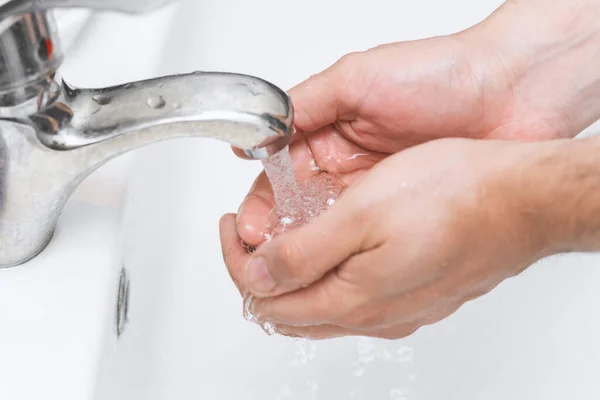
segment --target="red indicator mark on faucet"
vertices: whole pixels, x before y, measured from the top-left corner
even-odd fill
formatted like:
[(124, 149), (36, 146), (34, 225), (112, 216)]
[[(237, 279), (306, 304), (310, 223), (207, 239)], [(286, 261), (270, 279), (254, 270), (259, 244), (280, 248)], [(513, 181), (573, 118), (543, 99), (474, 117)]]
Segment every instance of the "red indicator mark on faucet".
[(52, 59), (53, 53), (53, 44), (52, 40), (46, 37), (44, 37), (39, 41), (37, 50), (38, 56), (40, 60), (44, 61)]
[(47, 55), (48, 59), (51, 59), (53, 55), (53, 43), (50, 38), (45, 38), (45, 43)]

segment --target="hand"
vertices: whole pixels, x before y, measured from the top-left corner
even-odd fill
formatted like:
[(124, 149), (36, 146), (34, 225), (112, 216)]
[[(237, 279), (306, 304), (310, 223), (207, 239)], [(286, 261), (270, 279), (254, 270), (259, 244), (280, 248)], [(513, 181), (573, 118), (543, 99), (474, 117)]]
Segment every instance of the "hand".
[(279, 332), (286, 335), (322, 338), (345, 335), (359, 335), (398, 339), (410, 334), (420, 327), (437, 321), (451, 314), (467, 301), (486, 293), (505, 279), (517, 274), (537, 260), (557, 251), (559, 239), (549, 234), (558, 230), (548, 228), (551, 219), (541, 212), (552, 207), (542, 207), (537, 194), (548, 176), (544, 164), (558, 152), (562, 144), (520, 144), (494, 141), (484, 142), (454, 139), (437, 141), (412, 148), (383, 160), (347, 191), (327, 212), (310, 224), (276, 237), (260, 246), (251, 258), (235, 245), (238, 239), (232, 215), (223, 219), (222, 236), (227, 246), (226, 261), (234, 280), (257, 297), (252, 304), (252, 311), (259, 321), (274, 323)]
[[(572, 18), (571, 9), (580, 10), (583, 0), (539, 12), (539, 1), (532, 1), (509, 2), (483, 25), (449, 37), (382, 46), (367, 52), (346, 56), (332, 67), (290, 91), (296, 110), (295, 120), (299, 133), (291, 147), (297, 175), (302, 180), (319, 170), (337, 173), (351, 188), (334, 209), (355, 210), (341, 205), (359, 199), (358, 190), (366, 203), (377, 203), (390, 193), (386, 185), (399, 174), (415, 174), (431, 184), (421, 173), (449, 175), (452, 165), (437, 169), (430, 165), (432, 159), (446, 161), (440, 151), (429, 150), (434, 144), (414, 148), (390, 158), (369, 170), (391, 154), (436, 138), (468, 136), (474, 138), (531, 140), (573, 136), (599, 116), (593, 94), (598, 84), (598, 77), (584, 60), (593, 54), (595, 30), (590, 30), (589, 18), (580, 19), (576, 28), (563, 29), (561, 24), (540, 24), (542, 35), (526, 31), (535, 14), (557, 12), (541, 22), (550, 21), (557, 16)], [(490, 258), (499, 255), (485, 243), (496, 240), (502, 246), (513, 246), (501, 235), (512, 234), (514, 229), (527, 237), (538, 236), (520, 226), (525, 222), (502, 209), (502, 202), (488, 201), (486, 205), (493, 215), (506, 215), (506, 219), (490, 219), (488, 228), (476, 236), (464, 226), (447, 222), (453, 214), (441, 215), (437, 221), (444, 237), (470, 237), (489, 253), (491, 266), (472, 270), (480, 280), (455, 282), (456, 299), (445, 304), (427, 297), (403, 320), (388, 328), (363, 320), (362, 328), (322, 321), (301, 331), (293, 326), (304, 322), (281, 320), (280, 331), (322, 337), (356, 333), (387, 337), (397, 337), (428, 321), (417, 316), (429, 315), (429, 321), (441, 318), (469, 298), (488, 290), (507, 276), (517, 272), (548, 250), (543, 239), (536, 239), (509, 263), (499, 265)], [(261, 174), (240, 209), (236, 229), (233, 215), (224, 216), (221, 227), (224, 254), (230, 273), (241, 291), (248, 290), (254, 278), (247, 263), (250, 258), (239, 244), (240, 238), (253, 245), (261, 244), (268, 229), (268, 213), (274, 204), (268, 181)], [(456, 151), (472, 161), (476, 152), (481, 151), (485, 158), (459, 172), (444, 186), (431, 187), (416, 179), (413, 184), (445, 192), (433, 209), (457, 211), (451, 208), (457, 204), (469, 204), (475, 209), (459, 209), (476, 220), (483, 217), (476, 203), (454, 201), (468, 183), (473, 197), (481, 187), (495, 186), (484, 182), (497, 174), (485, 163), (494, 160), (499, 165), (501, 160), (493, 156), (496, 150), (483, 150), (482, 143), (457, 146)], [(310, 286), (294, 291), (288, 287), (285, 267), (269, 270), (276, 285), (273, 290), (252, 290), (263, 298), (254, 305), (262, 317), (277, 320), (275, 313), (268, 311), (271, 303), (305, 293), (317, 293), (308, 289), (321, 287), (330, 275), (338, 275), (339, 267), (331, 264), (321, 280), (315, 279)], [(431, 192), (413, 191), (412, 201), (430, 205)], [(329, 253), (313, 253), (311, 263), (333, 262)], [(493, 223), (500, 226), (509, 220), (515, 223), (496, 238)], [(340, 220), (333, 227), (346, 227), (353, 214), (336, 214)], [(426, 238), (411, 233), (409, 247), (422, 246)], [(413, 209), (414, 215), (400, 215), (404, 218), (424, 219), (429, 210)], [(257, 257), (283, 240), (277, 239), (260, 247)], [(310, 237), (304, 237), (295, 244), (302, 249), (311, 244)], [(429, 281), (436, 282), (438, 270), (431, 266)], [(449, 275), (457, 265), (439, 264)], [(295, 266), (298, 249), (288, 250)], [(508, 193), (510, 184), (503, 180), (502, 196)], [(379, 304), (395, 315), (393, 304)], [(376, 276), (361, 276), (374, 285)], [(323, 217), (313, 223), (317, 225), (334, 217)], [(364, 219), (361, 225), (371, 226), (375, 221)], [(547, 59), (548, 55), (556, 52), (564, 56)], [(355, 189), (379, 181), (367, 190)], [(391, 212), (389, 224), (399, 224)], [(402, 172), (388, 166), (402, 164)], [(521, 39), (524, 33), (532, 34), (526, 42)], [(348, 250), (348, 256), (365, 249)], [(411, 285), (405, 291), (414, 299)], [(278, 274), (283, 274), (283, 285), (277, 281)], [(330, 297), (343, 295), (337, 293), (325, 293)], [(516, 179), (520, 176), (512, 171), (509, 175)], [(432, 232), (436, 225), (425, 224)], [(383, 178), (382, 170), (387, 170), (389, 175)], [(478, 253), (477, 257), (483, 259), (486, 253)], [(442, 310), (432, 314), (431, 307)], [(349, 249), (357, 243), (347, 242)], [(423, 171), (416, 174), (418, 164)]]

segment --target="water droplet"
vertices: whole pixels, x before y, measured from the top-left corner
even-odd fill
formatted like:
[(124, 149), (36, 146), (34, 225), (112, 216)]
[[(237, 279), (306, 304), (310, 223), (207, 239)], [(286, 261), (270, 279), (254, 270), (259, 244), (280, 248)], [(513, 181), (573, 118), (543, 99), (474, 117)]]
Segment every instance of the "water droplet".
[(243, 307), (243, 315), (246, 321), (253, 323), (256, 322), (256, 318), (254, 316), (251, 311), (252, 302), (254, 297), (250, 294), (246, 294), (245, 296), (244, 294)]
[(309, 340), (296, 338), (294, 341), (294, 350), (292, 358), (288, 364), (292, 367), (298, 367), (306, 364), (310, 361), (314, 359), (316, 355), (316, 347), (315, 343)]
[(294, 219), (290, 217), (283, 217), (280, 222), (285, 226), (290, 225), (294, 222)]
[(376, 357), (376, 348), (374, 340), (371, 338), (364, 337), (359, 339), (357, 344), (357, 348), (360, 361), (366, 364), (368, 364), (374, 361)]
[(379, 349), (378, 356), (381, 359), (385, 361), (389, 361), (392, 360), (393, 357), (391, 353), (386, 349), (382, 347), (382, 348)]
[(270, 322), (265, 322), (260, 325), (263, 330), (267, 335), (272, 336), (276, 334), (278, 332), (277, 331), (274, 325)]
[(354, 372), (354, 376), (357, 377), (362, 377), (366, 371), (366, 368), (363, 366), (359, 366)]
[(306, 384), (309, 389), (310, 393), (310, 400), (317, 400), (318, 385), (316, 382), (312, 381), (307, 381)]
[(357, 347), (358, 357), (357, 368), (353, 374), (357, 377), (363, 376), (365, 373), (368, 365), (374, 362), (376, 358), (376, 348), (374, 340), (372, 338), (364, 337), (360, 337), (357, 342)]
[(390, 392), (390, 400), (407, 400), (407, 397), (406, 397), (409, 392), (408, 388), (395, 388), (397, 389), (392, 389)]
[(409, 347), (403, 346), (397, 350), (396, 353), (396, 361), (399, 363), (409, 363), (413, 362), (414, 358), (414, 350)]
[(152, 108), (157, 109), (161, 108), (165, 106), (165, 101), (162, 96), (153, 96), (149, 98), (148, 98), (147, 102), (148, 106)]
[(182, 104), (178, 102), (174, 102), (172, 105), (173, 108), (176, 109), (180, 109), (182, 106)]
[(288, 383), (281, 389), (276, 399), (277, 400), (293, 400), (295, 397), (290, 387), (289, 383)]
[(109, 95), (105, 94), (98, 94), (92, 96), (93, 101), (100, 105), (106, 105), (110, 103), (112, 99), (113, 98)]

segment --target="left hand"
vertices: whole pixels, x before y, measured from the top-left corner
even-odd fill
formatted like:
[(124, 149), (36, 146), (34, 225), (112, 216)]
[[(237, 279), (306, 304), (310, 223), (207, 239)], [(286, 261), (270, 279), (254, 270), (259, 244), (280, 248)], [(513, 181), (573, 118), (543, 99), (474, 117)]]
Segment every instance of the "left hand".
[(231, 275), (241, 292), (248, 291), (256, 296), (251, 309), (259, 321), (273, 323), (281, 334), (315, 339), (351, 335), (396, 338), (407, 336), (420, 327), (440, 320), (453, 313), (464, 303), (489, 291), (505, 279), (519, 273), (537, 260), (556, 251), (552, 230), (543, 225), (551, 220), (542, 215), (537, 199), (543, 192), (538, 183), (548, 181), (543, 164), (564, 142), (517, 143), (458, 139), (444, 139), (417, 146), (391, 156), (380, 162), (356, 181), (329, 210), (309, 224), (279, 236), (261, 245), (251, 257), (241, 248), (234, 215), (226, 215), (220, 223), (225, 260)]

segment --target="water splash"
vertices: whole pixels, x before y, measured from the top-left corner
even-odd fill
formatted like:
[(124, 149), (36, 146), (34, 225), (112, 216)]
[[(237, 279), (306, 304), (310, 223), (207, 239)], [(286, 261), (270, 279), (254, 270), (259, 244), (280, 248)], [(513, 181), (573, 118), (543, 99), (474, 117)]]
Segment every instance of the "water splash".
[(371, 366), (376, 363), (394, 364), (400, 366), (403, 370), (403, 376), (410, 382), (417, 380), (417, 374), (414, 370), (415, 365), (414, 356), (414, 349), (406, 345), (402, 345), (394, 351), (391, 351), (381, 344), (375, 339), (367, 337), (362, 337), (357, 340), (356, 346), (358, 359), (355, 365), (354, 376), (359, 378), (365, 375)]
[(291, 400), (295, 399), (294, 393), (290, 387), (289, 382), (288, 384), (284, 385), (278, 394), (276, 398), (276, 400)]
[(310, 395), (309, 399), (312, 400), (317, 400), (318, 394), (318, 384), (315, 382), (310, 380), (306, 382), (307, 387), (308, 387)]
[[(271, 230), (265, 241), (310, 222), (322, 214), (342, 196), (346, 186), (335, 176), (318, 170), (315, 165), (310, 165), (314, 175), (304, 181), (296, 181), (289, 150), (285, 149), (263, 161), (264, 168), (273, 188), (276, 207), (272, 210), (271, 221)], [(409, 388), (417, 377), (414, 360), (414, 350), (405, 344), (398, 347), (385, 346), (375, 339), (364, 337), (357, 340), (356, 347), (358, 361), (354, 365), (356, 369), (348, 371), (357, 378), (352, 387), (341, 388), (352, 399), (362, 399), (367, 383), (378, 376), (368, 373), (378, 371), (383, 364), (398, 370), (393, 382), (386, 388), (379, 388), (387, 391), (390, 400), (408, 400)], [(288, 362), (289, 368), (300, 368), (307, 373), (313, 370), (311, 363), (316, 357), (316, 343), (306, 339), (294, 339), (292, 353)], [(279, 393), (277, 399), (288, 400), (299, 398), (311, 400), (317, 400), (320, 380), (316, 375), (301, 381), (293, 388), (288, 384)], [(252, 312), (252, 296), (247, 294), (244, 298), (244, 316), (249, 322), (258, 323), (267, 333), (276, 334), (276, 326), (259, 322)], [(254, 251), (252, 246), (245, 245), (248, 252)]]
[(288, 364), (291, 367), (298, 367), (306, 364), (315, 358), (316, 354), (316, 344), (308, 339), (303, 339), (296, 338), (294, 341), (294, 350), (291, 358)]
[(390, 400), (408, 400), (407, 396), (409, 392), (408, 388), (395, 388), (390, 391)]
[(251, 310), (253, 298), (254, 298), (252, 294), (246, 293), (245, 292), (244, 296), (243, 301), (243, 316), (245, 320), (251, 323), (256, 323), (257, 321)]
[(260, 324), (260, 325), (262, 329), (268, 336), (272, 336), (276, 334), (277, 333), (277, 329), (275, 325), (273, 323), (269, 322), (264, 322)]
[(292, 162), (290, 156), (288, 146), (279, 152), (263, 160), (263, 166), (273, 189), (276, 206), (273, 212), (277, 218), (273, 225), (271, 236), (272, 237), (311, 222), (315, 218), (319, 216), (335, 203), (347, 187), (338, 178), (325, 172), (320, 172), (301, 182), (296, 181)]
[(254, 299), (253, 295), (247, 292), (243, 296), (243, 316), (245, 320), (249, 322), (258, 324), (261, 328), (267, 335), (272, 336), (276, 334), (277, 330), (276, 326), (272, 323), (267, 321), (265, 322), (260, 322), (252, 312), (252, 303)]
[(360, 377), (364, 375), (367, 369), (368, 365), (374, 362), (376, 358), (376, 347), (374, 341), (374, 339), (366, 337), (362, 337), (358, 339), (357, 346), (358, 357), (357, 368), (354, 373), (355, 377)]
[(413, 363), (414, 361), (414, 349), (406, 346), (403, 346), (396, 350), (396, 359), (395, 357), (396, 362), (401, 363)]

